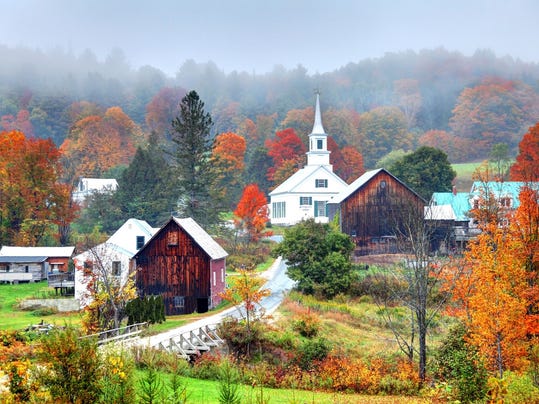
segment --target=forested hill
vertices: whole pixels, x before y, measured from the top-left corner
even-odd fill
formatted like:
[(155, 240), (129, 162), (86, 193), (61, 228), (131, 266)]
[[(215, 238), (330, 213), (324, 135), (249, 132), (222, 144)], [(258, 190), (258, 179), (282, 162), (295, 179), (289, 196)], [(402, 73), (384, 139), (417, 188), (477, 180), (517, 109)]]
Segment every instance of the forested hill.
[[(290, 70), (277, 66), (269, 73), (237, 72), (225, 73), (212, 62), (200, 63), (188, 60), (179, 67), (175, 77), (168, 77), (161, 71), (149, 65), (136, 70), (131, 69), (121, 50), (112, 51), (105, 61), (99, 61), (91, 51), (76, 55), (57, 50), (46, 53), (22, 48), (10, 48), (0, 45), (0, 130), (19, 129), (39, 137), (51, 137), (57, 145), (61, 145), (75, 121), (73, 103), (91, 103), (104, 110), (117, 105), (134, 122), (147, 132), (149, 128), (147, 107), (164, 88), (196, 89), (215, 121), (214, 132), (238, 131), (238, 127), (248, 118), (255, 122), (259, 116), (272, 117), (268, 130), (273, 133), (287, 123), (293, 124), (290, 112), (313, 107), (315, 89), (320, 89), (323, 110), (333, 112), (328, 122), (338, 143), (354, 143), (346, 127), (352, 125), (355, 131), (363, 131), (362, 139), (369, 139), (369, 131), (385, 130), (376, 126), (368, 127), (365, 114), (383, 114), (385, 120), (404, 119), (410, 139), (397, 147), (407, 149), (414, 147), (423, 135), (423, 143), (443, 148), (443, 143), (454, 143), (453, 136), (479, 144), (477, 132), (491, 134), (482, 152), (467, 156), (464, 152), (469, 144), (465, 143), (459, 146), (462, 150), (453, 151), (453, 160), (478, 157), (495, 142), (504, 141), (514, 150), (523, 134), (539, 115), (539, 65), (494, 55), (491, 51), (482, 50), (469, 57), (442, 49), (387, 54), (383, 57), (351, 63), (335, 71), (321, 74), (310, 74), (302, 65)], [(479, 116), (472, 117), (473, 105), (482, 97), (490, 97), (490, 106)], [(491, 122), (495, 127), (473, 127), (470, 122), (490, 120), (490, 114), (507, 114), (506, 118)], [(403, 117), (395, 117), (392, 109), (380, 107), (397, 107)], [(366, 144), (355, 144), (363, 152)], [(345, 123), (336, 124), (340, 117)]]

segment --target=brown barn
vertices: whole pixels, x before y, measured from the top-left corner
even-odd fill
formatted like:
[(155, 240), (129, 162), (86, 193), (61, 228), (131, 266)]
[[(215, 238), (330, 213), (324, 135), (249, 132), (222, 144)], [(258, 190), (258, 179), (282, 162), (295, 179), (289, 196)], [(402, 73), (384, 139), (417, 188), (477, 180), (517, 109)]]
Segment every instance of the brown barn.
[(219, 304), (221, 300), (219, 293), (223, 292), (225, 287), (226, 251), (191, 218), (176, 218), (172, 217), (139, 251), (134, 257), (137, 270), (136, 281), (139, 296), (152, 295), (162, 295), (165, 303), (165, 311), (167, 315), (186, 314), (196, 312), (205, 312)]
[(418, 220), (422, 220), (424, 207), (426, 203), (419, 195), (385, 169), (377, 169), (365, 173), (352, 183), (332, 204), (333, 215), (339, 211), (340, 227), (342, 232), (351, 236), (356, 244), (356, 255), (363, 255), (398, 252), (396, 242), (399, 226), (402, 226), (404, 220), (413, 214)]

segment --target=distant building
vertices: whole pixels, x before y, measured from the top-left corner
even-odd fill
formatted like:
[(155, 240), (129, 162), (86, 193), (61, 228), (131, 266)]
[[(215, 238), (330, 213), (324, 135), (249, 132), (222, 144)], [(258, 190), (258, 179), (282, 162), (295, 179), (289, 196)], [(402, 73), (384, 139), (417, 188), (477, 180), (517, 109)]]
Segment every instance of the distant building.
[(72, 197), (75, 202), (82, 203), (90, 196), (94, 193), (111, 193), (117, 190), (118, 186), (116, 179), (90, 178), (80, 178), (80, 179)]
[(330, 160), (330, 152), (327, 147), (327, 135), (323, 127), (320, 110), (319, 93), (316, 98), (315, 118), (312, 132), (309, 136), (309, 150), (307, 154), (307, 165), (295, 173), (269, 193), (270, 199), (270, 220), (273, 225), (283, 225), (287, 226), (295, 224), (305, 219), (312, 218), (319, 222), (328, 223), (328, 214), (327, 205), (341, 192), (347, 188), (347, 183), (334, 173)]
[(38, 281), (48, 279), (49, 274), (67, 273), (68, 269), (68, 264), (75, 247), (31, 247), (3, 246), (0, 250), (0, 282)]

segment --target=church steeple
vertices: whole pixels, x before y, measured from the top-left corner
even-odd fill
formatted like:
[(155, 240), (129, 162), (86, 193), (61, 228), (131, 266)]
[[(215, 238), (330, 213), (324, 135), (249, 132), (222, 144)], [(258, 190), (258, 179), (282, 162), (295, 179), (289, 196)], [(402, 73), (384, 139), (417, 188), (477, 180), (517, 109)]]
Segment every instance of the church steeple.
[(312, 132), (309, 136), (309, 150), (307, 153), (307, 165), (320, 165), (329, 166), (330, 170), (332, 170), (329, 159), (330, 151), (327, 150), (327, 135), (323, 127), (320, 109), (319, 97), (320, 93), (316, 89), (316, 100), (314, 124), (313, 127)]

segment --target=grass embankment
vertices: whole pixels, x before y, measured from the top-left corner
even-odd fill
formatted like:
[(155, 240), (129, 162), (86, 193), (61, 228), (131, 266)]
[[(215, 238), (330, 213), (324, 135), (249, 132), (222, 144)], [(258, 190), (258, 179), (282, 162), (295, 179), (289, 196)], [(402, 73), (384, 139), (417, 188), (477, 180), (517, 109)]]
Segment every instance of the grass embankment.
[(38, 323), (42, 320), (47, 323), (53, 324), (61, 326), (68, 324), (78, 326), (81, 320), (79, 313), (54, 313), (49, 310), (22, 311), (18, 307), (19, 302), (25, 299), (30, 299), (34, 298), (38, 299), (54, 297), (54, 288), (49, 288), (46, 282), (36, 282), (34, 283), (4, 284), (0, 284), (0, 329), (9, 330), (23, 329), (32, 324)]

